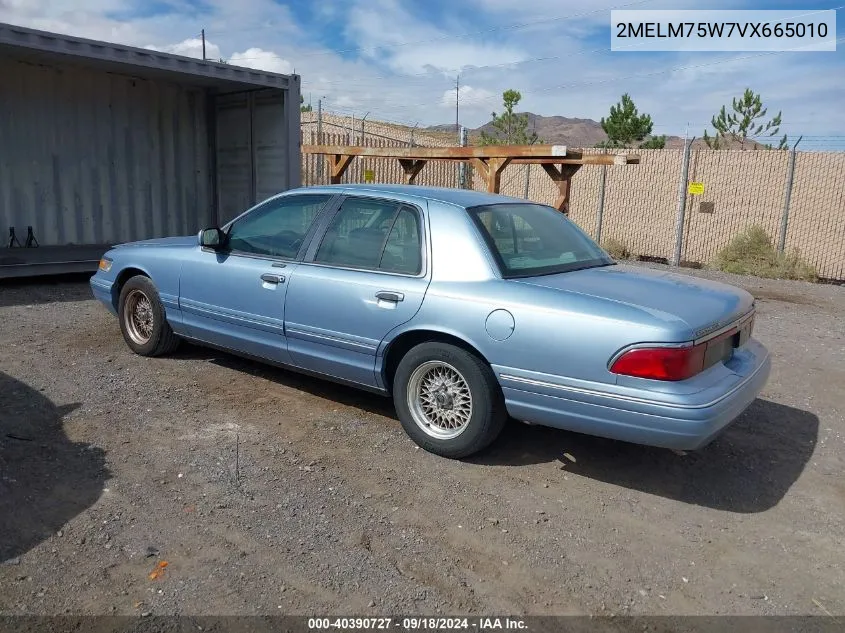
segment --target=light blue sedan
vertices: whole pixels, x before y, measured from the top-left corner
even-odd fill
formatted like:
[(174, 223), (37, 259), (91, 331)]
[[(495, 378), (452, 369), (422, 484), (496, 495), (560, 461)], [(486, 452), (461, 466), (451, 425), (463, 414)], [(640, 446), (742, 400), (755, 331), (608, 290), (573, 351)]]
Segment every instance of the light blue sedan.
[(184, 339), (393, 397), (398, 416), (407, 434), (424, 449), (451, 458), (469, 456), (495, 441), (509, 416), (526, 422), (637, 443), (679, 449), (697, 449), (712, 440), (756, 398), (770, 374), (768, 351), (751, 336), (755, 311), (752, 295), (732, 286), (670, 273), (617, 264), (567, 217), (550, 207), (500, 195), (416, 186), (340, 185), (292, 190), (266, 200), (224, 226), (205, 229), (194, 236), (157, 239), (121, 245), (107, 251), (90, 283), (95, 296), (117, 315), (126, 344), (139, 355), (154, 356), (170, 353)]

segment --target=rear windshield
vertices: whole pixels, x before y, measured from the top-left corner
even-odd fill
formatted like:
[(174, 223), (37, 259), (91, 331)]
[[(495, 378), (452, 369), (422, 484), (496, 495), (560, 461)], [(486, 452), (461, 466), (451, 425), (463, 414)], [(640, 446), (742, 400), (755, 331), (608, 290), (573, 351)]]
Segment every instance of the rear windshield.
[(499, 265), (503, 276), (507, 278), (541, 275), (615, 264), (614, 260), (577, 226), (558, 210), (548, 206), (529, 203), (505, 203), (468, 208), (468, 211), (484, 237)]

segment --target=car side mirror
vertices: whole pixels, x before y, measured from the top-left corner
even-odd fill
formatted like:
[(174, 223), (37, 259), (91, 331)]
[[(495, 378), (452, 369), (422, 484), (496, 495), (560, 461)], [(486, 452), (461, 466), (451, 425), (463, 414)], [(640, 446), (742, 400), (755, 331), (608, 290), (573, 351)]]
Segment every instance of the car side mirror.
[(200, 246), (210, 248), (216, 250), (221, 248), (225, 243), (226, 239), (226, 235), (222, 230), (217, 227), (212, 227), (201, 230), (198, 237)]

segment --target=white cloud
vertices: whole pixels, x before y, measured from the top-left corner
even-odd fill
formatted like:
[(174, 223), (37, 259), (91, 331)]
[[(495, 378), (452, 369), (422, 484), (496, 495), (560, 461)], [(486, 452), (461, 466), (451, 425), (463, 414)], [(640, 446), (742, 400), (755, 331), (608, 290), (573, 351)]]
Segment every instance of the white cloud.
[[(688, 121), (691, 133), (700, 134), (715, 112), (747, 86), (760, 93), (770, 112), (783, 111), (784, 128), (791, 136), (845, 133), (840, 112), (845, 95), (843, 56), (835, 53), (787, 53), (701, 66), (709, 62), (743, 55), (609, 53), (607, 37), (594, 35), (609, 24), (609, 7), (628, 4), (634, 0), (525, 0), (515, 14), (512, 0), (474, 0), (474, 18), (461, 22), (462, 11), (442, 15), (399, 0), (351, 0), (347, 3), (314, 3), (296, 11), (311, 11), (308, 30), (285, 5), (276, 0), (205, 0), (200, 6), (185, 0), (166, 0), (169, 12), (151, 16), (142, 0), (0, 0), (0, 21), (201, 58), (200, 28), (206, 28), (208, 58), (227, 58), (233, 63), (287, 74), (295, 71), (301, 76), (306, 101), (322, 99), (325, 110), (343, 109), (361, 116), (429, 125), (453, 121), (455, 74), (461, 73), (461, 123), (475, 127), (489, 119), (490, 111), (501, 109), (501, 92), (512, 87), (524, 95), (518, 109), (541, 114), (600, 119), (625, 91), (631, 93), (640, 110), (651, 114), (660, 133), (682, 134)], [(514, 29), (515, 24), (562, 16), (568, 17)], [(693, 7), (695, 0), (671, 0), (676, 8)], [(335, 22), (345, 25), (338, 34), (328, 31)], [(733, 0), (713, 0), (710, 5), (727, 6)], [(698, 66), (668, 73), (676, 66)], [(326, 46), (333, 44), (345, 52), (334, 52)]]
[[(490, 110), (491, 99), (495, 96), (494, 93), (483, 88), (478, 88), (468, 85), (459, 86), (457, 91), (459, 99), (459, 104), (461, 108), (470, 108), (475, 109), (481, 107), (486, 112)], [(441, 100), (441, 105), (445, 107), (454, 108), (456, 100), (456, 90), (453, 89), (444, 91)]]
[(352, 98), (347, 95), (340, 95), (332, 100), (331, 105), (338, 108), (345, 109), (353, 109), (361, 106), (361, 103), (357, 100)]
[(270, 51), (259, 48), (250, 48), (242, 52), (234, 53), (227, 60), (230, 64), (256, 69), (285, 74), (289, 74), (293, 73), (294, 67), (289, 61)]
[(404, 5), (396, 0), (358, 0), (352, 3), (346, 30), (348, 35), (358, 43), (362, 55), (397, 72), (412, 74), (428, 71), (449, 72), (472, 66), (495, 64), (524, 59), (527, 55), (518, 48), (500, 43), (479, 43), (451, 37), (451, 33), (421, 22), (417, 16), (411, 14)]

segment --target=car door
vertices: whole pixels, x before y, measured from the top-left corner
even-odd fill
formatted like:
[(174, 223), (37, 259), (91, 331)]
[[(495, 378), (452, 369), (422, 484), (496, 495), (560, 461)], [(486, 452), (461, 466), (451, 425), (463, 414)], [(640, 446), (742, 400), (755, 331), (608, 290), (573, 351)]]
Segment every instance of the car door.
[(430, 279), (426, 253), (424, 208), (404, 202), (359, 196), (346, 196), (323, 234), (315, 239), (305, 258), (291, 278), (286, 297), (285, 326), (289, 352), (294, 363), (300, 367), (362, 385), (380, 386), (375, 373), (376, 352), (380, 343), (391, 330), (411, 319), (420, 308)]
[(224, 229), (227, 239), (224, 248), (216, 251), (198, 246), (184, 262), (180, 276), (179, 301), (189, 336), (205, 342), (281, 363), (291, 364), (284, 333), (285, 297), (287, 282), (305, 251), (320, 214), (330, 204), (331, 194), (295, 194), (272, 198), (239, 217)]

